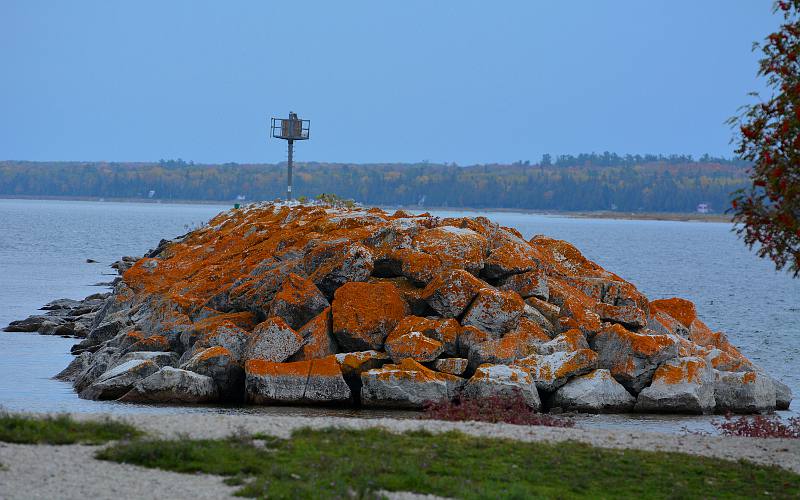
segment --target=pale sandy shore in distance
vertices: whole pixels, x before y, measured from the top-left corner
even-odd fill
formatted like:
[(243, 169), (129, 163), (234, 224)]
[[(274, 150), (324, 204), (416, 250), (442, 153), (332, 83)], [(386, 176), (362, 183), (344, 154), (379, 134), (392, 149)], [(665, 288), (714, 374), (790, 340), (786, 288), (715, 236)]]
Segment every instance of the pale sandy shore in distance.
[[(715, 213), (711, 214), (693, 213), (649, 212), (597, 211), (549, 211), (508, 208), (441, 207), (398, 206), (390, 205), (376, 205), (387, 211), (402, 210), (417, 212), (455, 211), (460, 212), (495, 212), (518, 213), (559, 217), (597, 219), (638, 220), (678, 221), (732, 223), (732, 216), (725, 214)], [(115, 202), (130, 203), (155, 204), (221, 205), (229, 205), (233, 207), (235, 203), (246, 204), (256, 202), (252, 199), (239, 202), (230, 200), (155, 200), (139, 198), (106, 198), (102, 199), (85, 197), (38, 197), (16, 196), (0, 196), (0, 199), (35, 200), (50, 201), (85, 201), (103, 203)], [(267, 202), (274, 200), (257, 200)]]

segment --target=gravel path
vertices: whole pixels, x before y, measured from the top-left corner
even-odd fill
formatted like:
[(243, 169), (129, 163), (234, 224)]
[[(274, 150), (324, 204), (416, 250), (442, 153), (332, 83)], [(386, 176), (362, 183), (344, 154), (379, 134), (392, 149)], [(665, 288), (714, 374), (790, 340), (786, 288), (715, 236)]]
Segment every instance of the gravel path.
[[(397, 432), (423, 429), (433, 432), (456, 430), (475, 436), (502, 438), (531, 442), (541, 441), (558, 442), (571, 440), (587, 443), (598, 447), (678, 452), (734, 460), (743, 459), (757, 463), (777, 466), (800, 473), (800, 440), (741, 438), (714, 436), (683, 435), (594, 429), (537, 427), (473, 422), (449, 422), (383, 418), (375, 419), (333, 417), (316, 417), (192, 414), (176, 415), (156, 415), (139, 414), (118, 417), (150, 433), (168, 438), (184, 435), (194, 438), (222, 438), (236, 432), (261, 433), (288, 438), (293, 430), (304, 427), (318, 428), (333, 427), (356, 429), (380, 427)], [(77, 414), (72, 417), (83, 419), (97, 418), (84, 414)]]
[(188, 475), (97, 460), (93, 457), (99, 446), (77, 446), (24, 445), (0, 443), (0, 463), (4, 464), (0, 472), (0, 496), (3, 500), (20, 499), (81, 499), (111, 499), (115, 500), (153, 498), (169, 498), (214, 499), (230, 497), (235, 488), (225, 486), (220, 477), (208, 475)]

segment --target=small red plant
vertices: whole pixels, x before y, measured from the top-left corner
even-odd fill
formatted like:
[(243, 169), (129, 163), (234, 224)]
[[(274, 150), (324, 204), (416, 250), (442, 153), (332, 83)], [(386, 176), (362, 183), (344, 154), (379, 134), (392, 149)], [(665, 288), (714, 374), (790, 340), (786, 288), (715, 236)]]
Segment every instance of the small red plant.
[(492, 396), (487, 398), (473, 399), (457, 399), (453, 401), (431, 402), (426, 405), (421, 418), (426, 419), (453, 421), (476, 421), (496, 423), (500, 422), (521, 425), (530, 425), (569, 428), (574, 426), (574, 422), (569, 419), (556, 417), (536, 412), (528, 407), (520, 395), (512, 396)]
[(789, 418), (785, 423), (779, 416), (773, 415), (759, 415), (751, 417), (742, 416), (738, 417), (734, 417), (731, 413), (726, 413), (724, 422), (714, 422), (713, 425), (725, 436), (753, 437), (758, 438), (773, 438), (800, 439), (800, 417), (795, 417)]

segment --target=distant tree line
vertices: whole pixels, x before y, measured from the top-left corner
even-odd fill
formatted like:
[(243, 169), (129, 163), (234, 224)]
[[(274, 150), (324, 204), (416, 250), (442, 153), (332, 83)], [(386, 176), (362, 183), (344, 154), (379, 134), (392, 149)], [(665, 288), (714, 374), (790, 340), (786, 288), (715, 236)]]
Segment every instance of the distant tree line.
[[(502, 208), (581, 211), (606, 210), (664, 212), (691, 212), (702, 202), (719, 212), (727, 209), (732, 191), (743, 187), (747, 180), (747, 165), (737, 161), (706, 157), (694, 161), (690, 156), (620, 155), (604, 153), (541, 159), (540, 163), (488, 164), (463, 167), (430, 163), (408, 164), (356, 164), (300, 163), (295, 170), (294, 191), (299, 196), (314, 197), (321, 193), (331, 193), (366, 204), (441, 207)], [(178, 159), (147, 163), (0, 161), (0, 196), (120, 198), (152, 198), (164, 200), (233, 200), (242, 195), (247, 200), (269, 200), (284, 195), (286, 179), (285, 164), (198, 164)]]

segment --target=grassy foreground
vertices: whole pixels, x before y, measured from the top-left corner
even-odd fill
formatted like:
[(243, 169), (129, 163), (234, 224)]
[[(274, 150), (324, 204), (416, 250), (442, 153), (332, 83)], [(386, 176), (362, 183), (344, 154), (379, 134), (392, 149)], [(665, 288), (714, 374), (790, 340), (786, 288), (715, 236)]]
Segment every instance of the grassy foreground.
[(203, 472), (229, 476), (228, 483), (241, 486), (240, 496), (280, 498), (373, 498), (379, 490), (408, 491), (460, 498), (747, 498), (763, 496), (794, 498), (800, 497), (800, 476), (777, 468), (671, 453), (602, 449), (571, 442), (555, 444), (529, 443), (471, 437), (460, 433), (432, 434), (421, 432), (395, 434), (376, 429), (353, 431), (337, 429), (319, 430), (304, 429), (295, 432), (290, 441), (261, 436), (260, 441), (242, 437), (219, 440), (134, 441), (115, 444), (99, 452), (97, 458), (187, 473)]
[(130, 425), (110, 420), (86, 422), (78, 422), (65, 415), (37, 418), (0, 412), (0, 442), (5, 442), (23, 444), (45, 444), (62, 445), (79, 443), (88, 444), (99, 444), (108, 442), (113, 440), (128, 439), (142, 435), (141, 431)]

